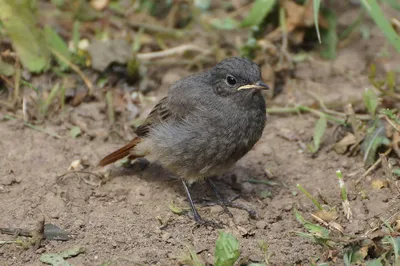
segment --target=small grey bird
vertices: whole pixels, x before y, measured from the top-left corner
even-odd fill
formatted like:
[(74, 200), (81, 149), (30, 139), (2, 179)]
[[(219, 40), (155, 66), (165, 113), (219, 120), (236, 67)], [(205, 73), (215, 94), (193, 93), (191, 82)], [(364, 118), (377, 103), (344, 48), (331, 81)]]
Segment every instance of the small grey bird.
[(151, 162), (158, 161), (162, 166), (181, 178), (191, 206), (195, 220), (201, 224), (202, 220), (195, 207), (186, 184), (224, 173), (229, 168), (249, 151), (261, 137), (266, 121), (266, 106), (264, 98), (260, 90), (269, 88), (262, 80), (260, 69), (255, 63), (248, 59), (239, 57), (233, 57), (225, 59), (209, 70), (183, 78), (172, 85), (167, 95), (157, 103), (144, 122), (136, 131), (137, 136), (130, 143), (102, 159), (98, 165), (104, 166), (127, 156), (131, 159), (143, 157)]

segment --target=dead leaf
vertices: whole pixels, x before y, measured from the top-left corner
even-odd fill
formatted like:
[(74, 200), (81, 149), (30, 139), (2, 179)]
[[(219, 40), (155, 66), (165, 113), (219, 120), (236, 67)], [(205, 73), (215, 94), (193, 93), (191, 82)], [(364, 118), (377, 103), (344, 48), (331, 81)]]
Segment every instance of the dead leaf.
[(100, 11), (107, 7), (108, 3), (109, 5), (109, 0), (91, 0), (90, 4), (92, 8), (96, 9), (96, 10)]
[(105, 70), (111, 63), (116, 62), (121, 64), (125, 64), (131, 59), (133, 55), (130, 44), (126, 40), (122, 39), (114, 39), (116, 40), (102, 41), (94, 41), (88, 48), (88, 52), (91, 58), (92, 62), (92, 68), (101, 72)]
[(347, 152), (348, 147), (356, 143), (357, 140), (356, 139), (355, 135), (351, 133), (347, 133), (343, 139), (342, 139), (333, 146), (333, 149), (339, 154), (343, 154)]
[(375, 179), (374, 181), (373, 179), (371, 186), (373, 187), (371, 188), (377, 189), (381, 189), (387, 187), (388, 187), (388, 182), (387, 180), (379, 179)]
[(168, 207), (169, 207), (169, 208), (174, 214), (178, 214), (179, 215), (185, 212), (185, 210), (184, 209), (179, 207), (175, 205), (174, 206), (174, 202), (171, 202)]
[[(287, 16), (286, 20), (287, 24), (287, 32), (291, 32), (295, 29), (302, 27), (310, 27), (314, 26), (313, 7), (313, 0), (309, 0), (306, 6), (302, 5), (299, 5), (292, 1), (285, 1), (283, 5)], [(319, 27), (327, 29), (329, 25), (326, 19), (319, 13)]]
[(289, 141), (296, 141), (300, 140), (300, 138), (294, 131), (287, 128), (279, 128), (279, 133), (278, 131), (277, 135)]
[(332, 221), (329, 222), (329, 227), (333, 228), (337, 230), (341, 233), (343, 234), (344, 232), (344, 230), (342, 226), (336, 222)]
[(68, 171), (81, 170), (85, 169), (84, 168), (83, 164), (82, 166), (82, 162), (79, 158), (78, 160), (74, 160), (68, 168)]
[(336, 211), (332, 211), (320, 210), (315, 213), (316, 216), (323, 220), (327, 222), (333, 221), (333, 220), (337, 219), (338, 216)]
[(362, 260), (363, 259), (368, 255), (368, 251), (370, 247), (371, 246), (364, 246), (360, 248), (358, 252), (361, 256)]
[(394, 230), (398, 232), (400, 232), (400, 220), (396, 220), (395, 223)]
[(393, 179), (392, 168), (391, 164), (389, 164), (389, 162), (387, 158), (384, 154), (379, 153), (379, 156), (381, 160), (381, 164), (383, 169), (384, 170), (386, 179), (391, 180)]

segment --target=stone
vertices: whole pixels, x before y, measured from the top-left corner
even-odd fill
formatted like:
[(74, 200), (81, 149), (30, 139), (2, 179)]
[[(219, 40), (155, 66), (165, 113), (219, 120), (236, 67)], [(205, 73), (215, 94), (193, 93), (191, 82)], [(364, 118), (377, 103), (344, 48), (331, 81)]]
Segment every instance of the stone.
[(265, 229), (268, 224), (266, 221), (262, 220), (258, 221), (257, 220), (256, 225), (257, 229)]

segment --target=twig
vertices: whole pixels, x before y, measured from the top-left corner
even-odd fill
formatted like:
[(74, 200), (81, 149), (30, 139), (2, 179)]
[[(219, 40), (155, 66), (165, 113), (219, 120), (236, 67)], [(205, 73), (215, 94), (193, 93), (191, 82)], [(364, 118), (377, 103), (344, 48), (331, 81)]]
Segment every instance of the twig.
[(155, 52), (145, 53), (141, 53), (137, 54), (137, 58), (140, 60), (151, 60), (153, 59), (165, 57), (177, 54), (182, 54), (187, 51), (194, 51), (203, 53), (207, 53), (208, 51), (198, 46), (190, 44), (185, 44), (180, 46), (179, 46), (161, 51)]
[(283, 7), (282, 9), (281, 7), (279, 11), (280, 21), (280, 27), (282, 30), (282, 43), (280, 52), (279, 56), (278, 69), (283, 69), (283, 63), (285, 58), (287, 62), (288, 62), (290, 66), (289, 67), (291, 68), (293, 63), (292, 63), (290, 54), (288, 51), (288, 32), (287, 27), (286, 20)]
[[(382, 159), (380, 158), (371, 166), (370, 167), (360, 178), (356, 180), (355, 185), (358, 185), (360, 181), (374, 170), (381, 164)], [(391, 146), (387, 151), (384, 152), (386, 153), (382, 153), (386, 156), (389, 155), (392, 150)]]
[(249, 183), (262, 184), (270, 186), (279, 186), (280, 184), (278, 182), (265, 180), (261, 180), (249, 179), (250, 180), (245, 181)]
[(13, 85), (11, 81), (6, 77), (2, 75), (0, 75), (0, 79), (2, 79), (9, 87), (13, 87)]
[(116, 123), (115, 122), (115, 115), (113, 103), (113, 97), (112, 90), (108, 90), (106, 94), (107, 111), (109, 123), (112, 124)]
[(129, 26), (135, 28), (142, 28), (146, 31), (149, 32), (162, 34), (169, 35), (176, 37), (182, 37), (189, 34), (191, 33), (189, 32), (173, 29), (174, 28), (168, 28), (156, 25), (149, 24), (145, 23), (129, 22)]
[(394, 151), (400, 159), (400, 150), (399, 146), (400, 140), (400, 134), (395, 132), (393, 136), (392, 145)]
[(301, 105), (300, 105), (296, 107), (282, 108), (267, 108), (267, 112), (270, 114), (274, 114), (293, 113), (298, 113), (302, 111), (305, 112), (309, 112), (320, 117), (324, 115), (330, 122), (334, 122), (338, 124), (346, 124), (345, 120), (337, 118), (331, 115), (327, 114), (324, 113), (318, 110), (313, 109), (309, 107)]
[(0, 228), (0, 233), (3, 234), (17, 236), (31, 237), (34, 235), (34, 231), (32, 230), (25, 229), (19, 228)]
[(9, 244), (17, 243), (17, 241), (0, 241), (0, 245)]
[(80, 76), (88, 88), (88, 94), (89, 96), (93, 94), (93, 85), (92, 83), (79, 68), (79, 67), (66, 58), (66, 57), (54, 49), (50, 48), (53, 54), (57, 56), (60, 59), (66, 64)]
[[(382, 95), (384, 95), (392, 97), (397, 99), (400, 100), (400, 94), (398, 94), (390, 90), (386, 90), (382, 88), (378, 85), (375, 84), (377, 83), (373, 83), (374, 87), (381, 92)], [(381, 96), (380, 94), (379, 96)]]
[[(76, 170), (74, 171), (69, 171), (63, 174), (56, 177), (58, 179), (62, 179), (62, 180), (69, 174), (75, 174), (80, 173), (85, 174), (92, 175), (100, 179), (101, 179), (104, 177), (98, 174), (86, 171)], [(85, 183), (92, 186), (99, 187), (100, 185), (101, 184), (96, 184), (84, 178), (77, 175), (75, 176), (77, 176)]]
[(384, 117), (389, 124), (397, 131), (400, 132), (400, 126), (393, 123), (393, 121), (385, 115)]
[[(40, 127), (34, 125), (30, 123), (25, 121), (21, 121), (24, 125), (25, 126), (27, 127), (43, 133), (45, 133), (56, 138), (63, 138), (57, 134), (46, 130)], [(20, 121), (20, 120), (12, 116), (8, 115), (3, 115), (4, 118), (8, 120), (15, 120)]]
[(18, 59), (16, 59), (15, 66), (16, 70), (15, 73), (14, 84), (14, 92), (12, 104), (14, 107), (15, 105), (18, 101), (20, 88), (21, 76), (21, 68)]
[[(314, 93), (310, 91), (306, 91), (307, 95), (308, 94), (316, 100), (317, 100), (320, 106), (325, 113), (339, 116), (344, 117), (348, 116), (345, 113), (339, 112), (328, 108), (320, 97)], [(356, 114), (356, 118), (362, 120), (367, 120), (367, 121), (371, 120), (371, 116), (369, 115), (362, 115)]]
[(13, 105), (12, 104), (5, 101), (0, 100), (0, 105), (2, 105), (8, 109), (13, 109)]

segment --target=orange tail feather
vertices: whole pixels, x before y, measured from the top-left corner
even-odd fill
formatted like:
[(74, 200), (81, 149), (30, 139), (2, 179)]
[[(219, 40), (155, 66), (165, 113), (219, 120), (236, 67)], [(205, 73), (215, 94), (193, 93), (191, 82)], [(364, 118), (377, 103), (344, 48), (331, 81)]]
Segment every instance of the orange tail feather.
[[(123, 158), (129, 155), (130, 155), (131, 149), (133, 149), (137, 144), (141, 142), (141, 138), (137, 137), (133, 139), (133, 140), (123, 147), (113, 152), (105, 157), (99, 162), (98, 166), (105, 166)], [(134, 156), (129, 156), (130, 160), (131, 159), (137, 158)]]

